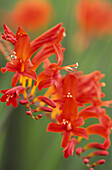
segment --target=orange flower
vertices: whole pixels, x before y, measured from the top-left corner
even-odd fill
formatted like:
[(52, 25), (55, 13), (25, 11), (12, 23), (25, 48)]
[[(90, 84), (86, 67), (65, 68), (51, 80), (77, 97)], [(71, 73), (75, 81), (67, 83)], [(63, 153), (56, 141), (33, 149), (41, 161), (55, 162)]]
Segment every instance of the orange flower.
[(88, 34), (92, 35), (101, 34), (99, 35), (105, 34), (112, 33), (112, 4), (109, 2), (104, 1), (100, 0), (80, 0), (77, 5), (77, 10), (76, 8), (77, 14), (76, 12), (76, 17), (80, 25), (81, 29), (87, 33)]
[(65, 147), (63, 151), (64, 153), (64, 157), (67, 158), (70, 156), (71, 153), (71, 156), (73, 156), (74, 148), (75, 150), (75, 145), (77, 142), (75, 138), (72, 138), (69, 142), (67, 146)]
[(43, 27), (45, 27), (50, 22), (51, 18), (51, 12), (53, 12), (52, 7), (52, 6), (49, 2), (45, 1), (37, 0), (32, 0), (22, 1), (22, 0), (17, 2), (13, 10), (14, 11), (12, 11), (6, 15), (6, 20), (8, 24), (13, 27), (16, 26), (14, 27), (20, 26), (30, 31), (34, 30), (36, 31)]
[[(59, 46), (58, 45), (64, 36), (65, 29), (62, 27), (61, 29), (62, 24), (60, 23), (43, 34), (31, 42), (30, 39), (29, 35), (20, 27), (18, 29), (16, 33), (16, 36), (4, 23), (4, 35), (2, 32), (2, 39), (4, 39), (10, 42), (14, 45), (14, 55), (11, 55), (11, 60), (8, 62), (7, 63), (5, 67), (1, 68), (1, 70), (3, 73), (7, 71), (14, 72), (15, 72), (15, 74), (12, 80), (12, 86), (16, 86), (17, 83), (20, 79), (21, 75), (28, 78), (28, 77), (36, 81), (37, 77), (35, 71), (40, 63), (42, 62), (49, 57), (53, 53), (55, 53), (53, 45)], [(40, 48), (43, 46), (44, 45), (43, 49), (41, 49), (33, 58), (31, 62), (31, 59), (32, 55)], [(62, 62), (63, 60), (64, 59), (60, 57), (58, 60)]]
[(7, 102), (7, 106), (10, 106), (11, 104), (15, 107), (17, 107), (17, 100), (19, 97), (19, 95), (23, 93), (25, 89), (24, 88), (23, 86), (17, 86), (15, 87), (10, 89), (2, 90), (1, 89), (1, 93), (5, 94), (0, 98), (1, 103), (2, 102)]
[(65, 148), (68, 145), (71, 135), (80, 136), (87, 139), (88, 138), (87, 133), (85, 129), (86, 128), (78, 127), (81, 126), (85, 123), (84, 122), (82, 118), (78, 118), (77, 115), (78, 114), (77, 105), (75, 100), (72, 96), (68, 96), (70, 97), (67, 97), (63, 107), (62, 109), (62, 113), (61, 114), (57, 116), (57, 121), (59, 122), (58, 124), (53, 122), (54, 123), (49, 123), (47, 129), (48, 132), (61, 132), (63, 133), (63, 137), (61, 146)]

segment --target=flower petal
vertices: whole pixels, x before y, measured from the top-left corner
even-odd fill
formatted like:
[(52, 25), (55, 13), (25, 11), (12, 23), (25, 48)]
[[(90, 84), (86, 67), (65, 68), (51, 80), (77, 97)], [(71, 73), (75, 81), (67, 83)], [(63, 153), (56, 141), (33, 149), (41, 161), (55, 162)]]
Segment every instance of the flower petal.
[(94, 124), (96, 125), (92, 125), (87, 128), (87, 133), (88, 135), (97, 134), (105, 138), (107, 138), (107, 137), (109, 133), (108, 129), (107, 129), (103, 126), (99, 124)]
[(27, 35), (22, 35), (22, 36), (18, 38), (20, 39), (18, 39), (16, 44), (15, 45), (15, 53), (17, 54), (14, 54), (18, 57), (17, 58), (21, 60), (22, 58), (23, 61), (27, 61), (25, 60), (29, 57), (28, 54), (29, 56), (30, 46), (30, 37)]
[(55, 52), (54, 47), (50, 45), (47, 45), (44, 47), (33, 57), (32, 62), (33, 66), (32, 69), (34, 70), (38, 69), (37, 68), (40, 64), (42, 62), (47, 58), (54, 54)]
[(11, 82), (12, 87), (15, 87), (21, 75), (19, 73), (15, 73), (12, 79), (12, 84)]
[(35, 72), (30, 69), (26, 69), (23, 73), (24, 76), (31, 78), (36, 81), (37, 77), (37, 76), (36, 72)]
[(3, 24), (5, 34), (3, 34), (1, 35), (2, 39), (6, 40), (10, 42), (14, 45), (15, 45), (16, 41), (16, 37), (14, 33), (10, 30), (6, 24)]
[(62, 48), (60, 44), (56, 44), (52, 45), (54, 46), (57, 59), (58, 66), (62, 66), (61, 65), (63, 62), (63, 53)]
[(53, 122), (49, 123), (47, 128), (47, 132), (64, 132), (65, 130), (65, 126), (63, 125), (58, 124)]
[(62, 23), (61, 23), (57, 25), (52, 28), (40, 36), (36, 38), (36, 39), (31, 42), (31, 48), (30, 55), (31, 55), (41, 47), (45, 44), (48, 43), (54, 43), (56, 41), (60, 42), (61, 41), (63, 37), (63, 32), (64, 34), (65, 30), (63, 27), (61, 29)]
[(74, 121), (77, 115), (78, 110), (76, 101), (74, 101), (76, 100), (70, 97), (68, 97), (65, 102), (63, 108), (63, 113), (62, 111), (63, 118), (67, 120)]
[(84, 123), (83, 118), (81, 117), (76, 119), (75, 120), (72, 124), (73, 127), (82, 126)]
[(88, 139), (87, 131), (83, 128), (73, 128), (72, 131), (73, 134), (77, 136), (83, 137), (87, 139)]
[(65, 148), (69, 142), (70, 136), (71, 136), (70, 131), (65, 131), (65, 133), (63, 133), (63, 137), (62, 141), (61, 146)]

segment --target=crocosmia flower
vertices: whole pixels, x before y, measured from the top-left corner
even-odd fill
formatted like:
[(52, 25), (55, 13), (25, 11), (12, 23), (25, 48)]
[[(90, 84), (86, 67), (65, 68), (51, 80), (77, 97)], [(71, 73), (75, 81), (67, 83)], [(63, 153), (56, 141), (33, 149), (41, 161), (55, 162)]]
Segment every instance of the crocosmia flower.
[(7, 106), (10, 106), (11, 104), (15, 107), (17, 107), (17, 98), (18, 100), (20, 93), (21, 95), (24, 91), (24, 87), (22, 86), (17, 86), (15, 87), (10, 89), (2, 90), (1, 89), (1, 93), (5, 94), (0, 98), (1, 102), (7, 102)]
[[(107, 156), (108, 152), (107, 150), (111, 143), (110, 136), (112, 128), (112, 120), (106, 112), (106, 107), (110, 107), (112, 104), (112, 100), (104, 100), (105, 95), (102, 91), (102, 87), (106, 84), (101, 79), (106, 75), (97, 70), (91, 73), (85, 74), (81, 71), (77, 71), (78, 63), (75, 64), (62, 66), (64, 58), (64, 54), (65, 48), (62, 47), (61, 42), (65, 36), (65, 29), (62, 25), (62, 23), (60, 23), (38, 37), (31, 41), (29, 35), (19, 26), (15, 35), (9, 27), (4, 24), (4, 32), (1, 36), (1, 45), (3, 45), (4, 39), (13, 45), (14, 50), (8, 59), (6, 66), (1, 68), (2, 73), (5, 73), (7, 71), (15, 73), (12, 79), (12, 88), (0, 91), (4, 95), (0, 98), (1, 102), (7, 102), (7, 106), (14, 105), (12, 106), (17, 107), (17, 99), (19, 99), (19, 103), (26, 106), (27, 110), (25, 115), (31, 116), (35, 120), (42, 118), (43, 114), (49, 118), (50, 118), (50, 122), (47, 127), (47, 132), (62, 133), (62, 138), (61, 146), (63, 149), (65, 159), (72, 156), (75, 152), (82, 160), (85, 165), (91, 170), (95, 167), (105, 162), (104, 158), (93, 163), (89, 160), (96, 156)], [(99, 142), (96, 137), (94, 141), (90, 142), (89, 140), (91, 135), (97, 135), (102, 138), (102, 142)], [(104, 9), (108, 7), (106, 2), (105, 6), (100, 7), (100, 11), (99, 16), (105, 15)], [(92, 1), (94, 9), (93, 12), (96, 8), (97, 4), (102, 4), (102, 1)], [(83, 140), (88, 143), (83, 147), (77, 147), (81, 142)], [(46, 90), (44, 95), (40, 95), (38, 92), (43, 90), (47, 89)], [(84, 0), (80, 3), (90, 3), (90, 0)], [(67, 73), (64, 75), (60, 74), (62, 69)], [(43, 67), (40, 73), (38, 67), (42, 65)], [(54, 62), (48, 58), (55, 57), (55, 62)], [(98, 24), (99, 31), (103, 27), (103, 23), (101, 22), (102, 27), (100, 28)], [(94, 123), (94, 117), (98, 121)], [(95, 152), (88, 149), (95, 149)], [(105, 12), (110, 14), (110, 10)], [(21, 93), (21, 99), (18, 98)], [(92, 20), (94, 17), (94, 11), (93, 13)], [(36, 71), (38, 68), (38, 76)], [(95, 19), (95, 25), (97, 19)], [(87, 155), (85, 153), (88, 150)]]
[(107, 34), (111, 32), (112, 34), (112, 6), (111, 2), (107, 1), (99, 0), (80, 0), (78, 3), (77, 7), (76, 11), (77, 10), (76, 16), (82, 30), (83, 29), (88, 34)]
[(68, 94), (68, 95), (63, 107), (62, 112), (61, 114), (57, 116), (57, 121), (58, 119), (59, 124), (54, 123), (50, 123), (48, 126), (47, 131), (56, 132), (62, 132), (63, 134), (62, 145), (61, 143), (62, 147), (66, 147), (68, 144), (69, 140), (71, 136), (71, 134), (73, 134), (77, 136), (82, 136), (80, 137), (88, 138), (87, 133), (85, 129), (81, 127), (80, 126), (84, 124), (83, 120), (82, 118), (78, 118), (77, 115), (78, 112), (77, 107), (76, 101), (73, 99), (71, 94)]
[(51, 17), (51, 12), (53, 15), (53, 8), (50, 2), (38, 0), (21, 0), (17, 2), (16, 3), (14, 9), (10, 12), (5, 15), (5, 19), (8, 24), (13, 27), (17, 27), (20, 26), (30, 31), (36, 31), (43, 27), (45, 27), (49, 23), (52, 18)]
[(79, 52), (87, 49), (91, 43), (96, 37), (99, 38), (112, 34), (112, 4), (110, 1), (100, 0), (79, 0), (75, 6), (74, 11), (76, 21), (77, 19), (78, 27), (78, 31), (74, 34), (73, 41), (74, 42), (76, 46), (76, 50), (80, 51)]

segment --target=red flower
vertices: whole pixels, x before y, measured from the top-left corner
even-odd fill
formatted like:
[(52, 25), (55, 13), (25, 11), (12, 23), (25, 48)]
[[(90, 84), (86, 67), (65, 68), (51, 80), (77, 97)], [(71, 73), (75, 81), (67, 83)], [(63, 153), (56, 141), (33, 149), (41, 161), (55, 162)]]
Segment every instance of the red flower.
[(60, 68), (61, 70), (60, 65), (62, 64), (63, 60), (63, 53), (64, 49), (60, 46), (62, 45), (54, 44), (53, 43), (53, 47), (55, 54), (56, 52), (57, 64), (56, 63), (52, 63), (51, 65), (50, 61), (47, 60), (47, 62), (45, 59), (44, 63), (45, 67), (45, 71), (41, 72), (38, 77), (37, 80), (39, 83), (38, 87), (39, 89), (40, 90), (44, 88), (50, 87), (52, 85), (56, 85), (54, 86), (58, 87), (58, 80), (62, 77), (60, 73)]
[(75, 138), (72, 138), (69, 142), (67, 146), (65, 147), (63, 151), (64, 153), (64, 157), (67, 158), (70, 156), (70, 153), (72, 157), (73, 155), (73, 154), (75, 147), (76, 142), (77, 142)]
[[(34, 53), (35, 52), (44, 45), (49, 44), (47, 45), (51, 45), (55, 43), (56, 44), (60, 43), (65, 35), (65, 29), (66, 28), (62, 27), (62, 23), (58, 24), (49, 30), (44, 33), (40, 36), (38, 37), (30, 43), (30, 48), (29, 59)], [(11, 42), (14, 46), (20, 36), (24, 35), (28, 35), (27, 34), (23, 29), (19, 27), (16, 33), (16, 36), (4, 23), (3, 28), (4, 26), (4, 32), (6, 33), (2, 33), (2, 36), (1, 34), (2, 39), (6, 40), (10, 42)], [(36, 58), (35, 56), (34, 58)]]
[(17, 40), (15, 44), (15, 48), (14, 52), (15, 54), (9, 63), (8, 61), (6, 65), (6, 66), (0, 70), (3, 72), (3, 73), (7, 71), (14, 72), (15, 72), (15, 74), (12, 80), (12, 86), (15, 86), (17, 83), (21, 75), (34, 79), (36, 81), (37, 76), (35, 72), (28, 68), (32, 67), (32, 64), (29, 58), (30, 46), (30, 40), (29, 36), (25, 33), (22, 34), (23, 31), (20, 27), (17, 32), (19, 33), (17, 33), (18, 37), (17, 35)]
[(17, 86), (15, 87), (10, 89), (2, 90), (1, 89), (1, 93), (5, 94), (0, 98), (1, 102), (7, 102), (7, 106), (10, 106), (11, 104), (15, 107), (17, 107), (17, 99), (19, 99), (19, 95), (23, 93), (24, 91), (24, 87), (22, 86)]
[[(2, 38), (7, 40), (14, 44), (15, 48), (14, 51), (14, 55), (10, 56), (12, 57), (10, 62), (7, 63), (5, 67), (0, 70), (3, 72), (7, 71), (16, 72), (12, 80), (12, 86), (15, 86), (20, 78), (21, 75), (25, 77), (28, 77), (36, 81), (37, 77), (35, 71), (40, 63), (50, 56), (51, 54), (55, 52), (53, 48), (54, 48), (53, 45), (54, 43), (58, 45), (62, 39), (64, 35), (64, 28), (61, 28), (62, 24), (59, 24), (41, 36), (34, 40), (35, 41), (30, 42), (30, 38), (26, 32), (22, 29), (19, 27), (15, 36), (12, 31), (4, 24), (4, 28), (5, 34), (2, 34)], [(40, 49), (39, 54), (38, 53), (33, 57), (32, 62), (31, 64), (31, 60), (30, 62), (32, 54), (36, 51), (42, 46), (45, 45), (44, 50), (41, 51)], [(44, 55), (45, 54), (47, 55)], [(36, 62), (37, 61), (39, 62)]]
[(94, 103), (94, 102), (96, 99), (96, 97), (98, 101), (101, 101), (101, 98), (105, 96), (104, 95), (101, 90), (101, 87), (104, 86), (104, 83), (99, 83), (100, 79), (105, 75), (103, 74), (102, 74), (98, 71), (96, 71), (90, 74), (84, 75), (83, 76), (81, 72), (71, 73), (70, 73), (62, 78), (61, 80), (60, 78), (60, 86), (57, 90), (57, 88), (55, 88), (55, 92), (54, 92), (57, 96), (57, 100), (61, 101), (64, 100), (64, 96), (66, 96), (69, 91), (76, 100), (78, 105), (79, 106), (84, 106), (84, 104), (89, 103)]
[(57, 115), (57, 120), (59, 123), (60, 124), (54, 123), (49, 123), (48, 128), (47, 126), (47, 131), (54, 132), (59, 132), (63, 133), (62, 146), (62, 147), (66, 147), (70, 139), (71, 135), (72, 134), (76, 136), (80, 136), (86, 138), (87, 140), (87, 134), (85, 129), (80, 127), (80, 128), (78, 127), (84, 124), (84, 122), (82, 118), (77, 118), (77, 111), (78, 113), (76, 101), (73, 99), (71, 95), (69, 95), (65, 102), (63, 107), (62, 112), (58, 117)]
[[(53, 15), (52, 5), (49, 2), (45, 1), (27, 0), (29, 1), (21, 1), (17, 2), (13, 10), (5, 16), (6, 18), (7, 23), (14, 27), (15, 26), (17, 27), (18, 25), (30, 31), (34, 30), (36, 31), (43, 27), (45, 27), (50, 22), (51, 18)], [(52, 15), (51, 17), (51, 13), (52, 11)]]
[(88, 34), (92, 35), (97, 34), (106, 34), (112, 32), (112, 6), (111, 2), (107, 1), (109, 2), (98, 0), (93, 1), (89, 0), (81, 0), (78, 2), (77, 9), (74, 11), (78, 11), (77, 12), (76, 16), (78, 21), (80, 25), (83, 30), (84, 31)]

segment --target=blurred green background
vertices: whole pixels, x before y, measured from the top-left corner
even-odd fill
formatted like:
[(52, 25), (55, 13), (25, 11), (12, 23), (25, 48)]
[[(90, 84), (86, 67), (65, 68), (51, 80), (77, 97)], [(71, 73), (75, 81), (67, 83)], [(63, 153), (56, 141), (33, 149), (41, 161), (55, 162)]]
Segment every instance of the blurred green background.
[[(47, 126), (50, 121), (44, 116), (41, 120), (35, 121), (29, 117), (25, 115), (26, 108), (23, 106), (18, 106), (16, 109), (11, 107), (6, 107), (6, 103), (0, 103), (0, 170), (84, 170), (88, 169), (83, 163), (81, 159), (74, 153), (73, 157), (70, 156), (67, 160), (63, 156), (61, 145), (61, 134), (50, 133), (46, 133)], [(99, 70), (107, 75), (102, 79), (106, 83), (106, 87), (102, 89), (106, 95), (105, 99), (112, 100), (112, 34), (101, 38), (95, 38), (87, 49), (82, 51), (78, 51), (73, 40), (74, 35), (78, 30), (78, 25), (76, 20), (74, 16), (74, 7), (78, 0), (49, 0), (53, 6), (55, 14), (52, 20), (49, 24), (47, 28), (40, 30), (35, 34), (30, 32), (29, 34), (31, 38), (35, 38), (41, 33), (61, 22), (65, 28), (66, 32), (66, 36), (63, 40), (62, 44), (65, 48), (64, 57), (64, 61), (63, 65), (68, 64), (72, 64), (78, 62), (79, 64), (78, 70), (80, 70), (85, 73), (89, 73), (96, 70)], [(2, 25), (4, 23), (3, 18), (5, 11), (13, 9), (14, 6), (17, 0), (0, 0), (0, 32), (4, 31), (3, 30)], [(0, 89), (6, 89), (11, 87), (11, 82), (12, 74), (8, 73), (4, 74), (0, 73)], [(102, 165), (95, 168), (96, 170), (105, 169), (112, 170), (112, 145), (109, 149), (109, 154), (106, 158), (106, 164)], [(0, 67), (4, 66), (6, 62), (1, 53), (0, 63)], [(112, 117), (112, 108), (107, 109), (108, 114)], [(84, 140), (83, 144), (87, 143)], [(99, 138), (95, 138), (96, 141)], [(111, 137), (112, 140), (112, 134)]]

